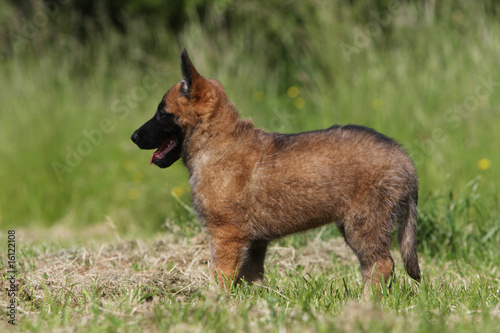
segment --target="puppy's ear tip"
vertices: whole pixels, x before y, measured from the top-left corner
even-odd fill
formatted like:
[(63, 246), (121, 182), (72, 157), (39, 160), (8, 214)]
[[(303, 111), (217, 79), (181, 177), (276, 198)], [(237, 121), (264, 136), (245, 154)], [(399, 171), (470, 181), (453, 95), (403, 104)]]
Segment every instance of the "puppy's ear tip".
[(188, 54), (186, 49), (184, 48), (181, 54), (181, 59), (184, 59), (189, 58)]
[(193, 65), (190, 60), (186, 49), (184, 49), (181, 55), (181, 68), (183, 79), (183, 83), (181, 87), (181, 93), (185, 96), (189, 98), (192, 94), (193, 89), (196, 90), (196, 86), (200, 84), (198, 83), (204, 79), (198, 74), (198, 73)]

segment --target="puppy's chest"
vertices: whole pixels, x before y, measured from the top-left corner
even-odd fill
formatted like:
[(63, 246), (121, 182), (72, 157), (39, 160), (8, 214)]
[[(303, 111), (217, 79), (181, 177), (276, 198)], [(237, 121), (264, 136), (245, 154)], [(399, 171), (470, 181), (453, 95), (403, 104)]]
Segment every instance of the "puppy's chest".
[(226, 157), (218, 158), (214, 158), (208, 154), (201, 154), (192, 166), (189, 180), (192, 193), (193, 202), (198, 213), (202, 211), (219, 211), (224, 210), (231, 206), (236, 205), (244, 199), (246, 187), (251, 171), (244, 164)]

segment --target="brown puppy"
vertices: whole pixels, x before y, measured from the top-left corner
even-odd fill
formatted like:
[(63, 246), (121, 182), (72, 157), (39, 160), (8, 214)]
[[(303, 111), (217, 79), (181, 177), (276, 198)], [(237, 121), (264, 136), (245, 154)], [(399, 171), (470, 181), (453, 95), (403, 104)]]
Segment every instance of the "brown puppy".
[(131, 139), (142, 149), (157, 149), (150, 162), (164, 168), (181, 158), (188, 169), (193, 204), (210, 238), (213, 270), (218, 279), (237, 283), (242, 279), (250, 283), (261, 282), (264, 274), (264, 259), (269, 241), (292, 233), (299, 232), (334, 222), (360, 261), (363, 280), (365, 284), (364, 297), (369, 298), (370, 283), (388, 282), (393, 270), (393, 260), (390, 253), (391, 233), (397, 228), (402, 257), (408, 274), (416, 281), (421, 281), (416, 246), (418, 179), (413, 162), (395, 141), (369, 128), (354, 125), (334, 126), (328, 129), (296, 134), (267, 133), (255, 127), (250, 121), (242, 120), (219, 82), (199, 75), (184, 50), (181, 57), (183, 80), (172, 87), (164, 96), (158, 107), (155, 116), (133, 134)]

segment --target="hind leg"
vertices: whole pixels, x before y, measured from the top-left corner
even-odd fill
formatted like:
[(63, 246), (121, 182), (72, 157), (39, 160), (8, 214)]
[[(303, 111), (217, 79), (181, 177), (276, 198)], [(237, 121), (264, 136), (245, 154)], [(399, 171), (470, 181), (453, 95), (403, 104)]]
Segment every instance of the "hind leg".
[(390, 288), (391, 277), (393, 277), (394, 273), (394, 265), (393, 260), (389, 252), (388, 254), (375, 259), (374, 259), (373, 263), (367, 263), (360, 260), (363, 279), (364, 284), (363, 297), (365, 301), (368, 301), (370, 297), (370, 291), (372, 290), (377, 292), (381, 290), (380, 289), (383, 282), (386, 287)]
[(268, 245), (268, 241), (262, 240), (252, 240), (247, 250), (245, 258), (239, 270), (238, 271), (237, 282), (240, 282), (242, 278), (250, 285), (254, 284), (258, 284), (262, 283), (264, 272), (264, 261)]
[(358, 220), (348, 223), (343, 226), (341, 231), (347, 243), (355, 253), (360, 263), (364, 288), (363, 296), (365, 300), (369, 300), (370, 294), (370, 290), (374, 289), (379, 290), (381, 283), (389, 284), (393, 274), (394, 263), (390, 252), (391, 236), (390, 232), (386, 232), (391, 228), (381, 226), (381, 223), (370, 223), (363, 219)]

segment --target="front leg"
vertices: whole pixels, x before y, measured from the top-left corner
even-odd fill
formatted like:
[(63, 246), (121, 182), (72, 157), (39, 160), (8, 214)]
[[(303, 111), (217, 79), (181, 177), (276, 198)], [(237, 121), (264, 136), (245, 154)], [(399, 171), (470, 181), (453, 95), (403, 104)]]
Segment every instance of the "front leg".
[(246, 254), (251, 244), (249, 235), (236, 228), (229, 228), (226, 226), (220, 226), (209, 231), (210, 237), (210, 244), (212, 264), (212, 269), (213, 275), (217, 282), (229, 291), (231, 285), (238, 283), (238, 272), (245, 260)]

